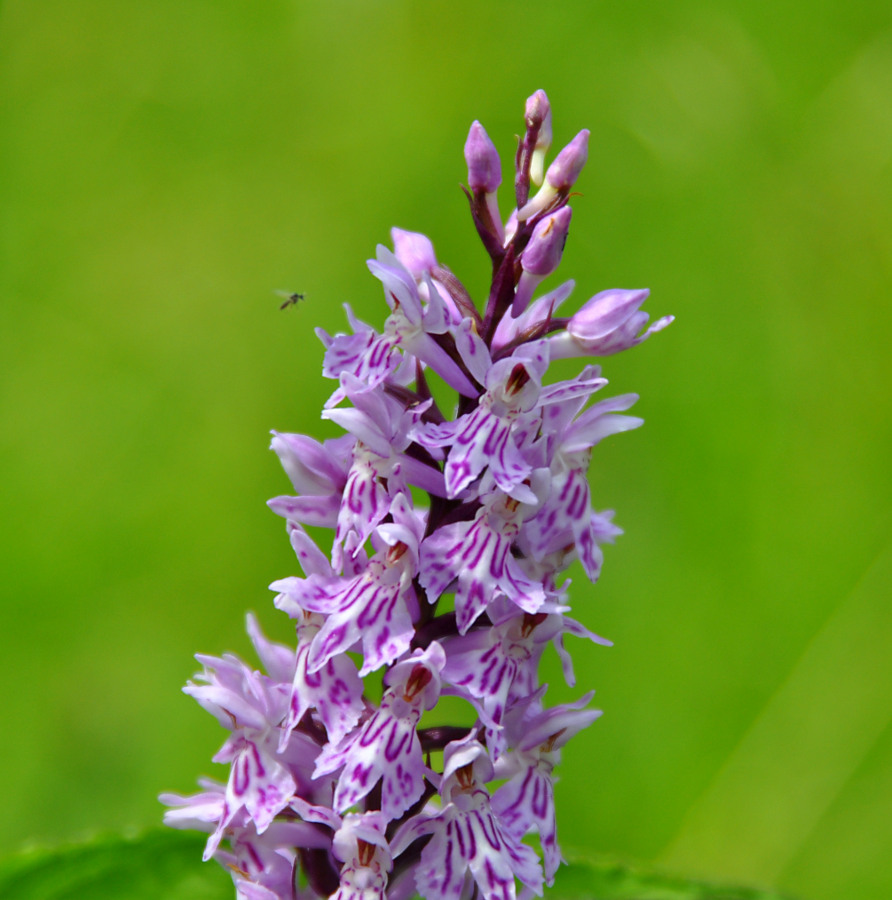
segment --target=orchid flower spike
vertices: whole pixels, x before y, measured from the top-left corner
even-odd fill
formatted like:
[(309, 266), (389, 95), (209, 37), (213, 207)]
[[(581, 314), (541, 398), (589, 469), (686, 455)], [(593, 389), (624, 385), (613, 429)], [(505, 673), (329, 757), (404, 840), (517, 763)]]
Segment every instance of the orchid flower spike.
[[(621, 533), (610, 512), (594, 508), (587, 473), (601, 440), (638, 427), (642, 420), (626, 413), (638, 397), (628, 393), (592, 401), (608, 384), (599, 367), (584, 361), (568, 378), (549, 373), (554, 359), (611, 355), (640, 343), (673, 320), (666, 315), (644, 331), (646, 290), (605, 290), (568, 318), (556, 314), (573, 290), (573, 280), (533, 297), (561, 262), (572, 213), (566, 202), (586, 160), (589, 131), (583, 130), (544, 168), (552, 137), (551, 104), (540, 89), (527, 100), (514, 173), (517, 209), (504, 226), (495, 197), (503, 176), (498, 151), (480, 122), (473, 122), (464, 149), (473, 222), (492, 264), (493, 280), (478, 303), (420, 233), (393, 228), (393, 251), (381, 244), (368, 266), (384, 291), (381, 325), (360, 322), (347, 307), (350, 333), (318, 333), (324, 346), (323, 375), (335, 383), (321, 415), (342, 433), (326, 440), (274, 430), (272, 444), (293, 491), (268, 502), (283, 519), (295, 557), (292, 572), (272, 582), (275, 606), (293, 628), (289, 643), (269, 641), (252, 615), (247, 626), (261, 669), (230, 655), (197, 657), (203, 670), (183, 689), (218, 721), (226, 736), (213, 761), (225, 768), (219, 781), (203, 779), (195, 795), (162, 794), (167, 825), (206, 832), (205, 859), (215, 859), (231, 873), (238, 900), (405, 900), (417, 893), (427, 900), (525, 900), (554, 881), (562, 864), (553, 774), (570, 740), (601, 717), (585, 687), (568, 703), (548, 704), (539, 669), (541, 659), (556, 652), (566, 684), (575, 689), (571, 650), (611, 644), (581, 624), (592, 615), (583, 601), (571, 619), (568, 567), (576, 561), (593, 583), (604, 565), (604, 548)], [(456, 717), (442, 711), (448, 696)]]

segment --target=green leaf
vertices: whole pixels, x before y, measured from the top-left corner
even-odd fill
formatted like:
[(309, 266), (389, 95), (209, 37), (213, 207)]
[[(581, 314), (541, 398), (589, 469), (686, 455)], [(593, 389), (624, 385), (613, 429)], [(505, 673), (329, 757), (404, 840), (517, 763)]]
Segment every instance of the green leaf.
[(557, 874), (554, 888), (546, 892), (546, 900), (792, 900), (774, 891), (714, 885), (659, 873), (642, 867), (629, 865), (608, 859), (596, 858), (584, 860), (572, 860), (569, 866), (561, 868)]
[(132, 838), (116, 836), (100, 836), (86, 843), (25, 850), (0, 863), (0, 896), (5, 900), (233, 900), (235, 893), (229, 875), (215, 862), (202, 863), (201, 856), (206, 837), (200, 834), (157, 829)]
[[(233, 900), (235, 893), (229, 875), (216, 863), (201, 863), (201, 854), (205, 839), (203, 835), (159, 829), (131, 838), (104, 835), (86, 843), (25, 850), (0, 863), (0, 896), (5, 900)], [(576, 861), (559, 871), (554, 889), (546, 890), (545, 900), (790, 900), (772, 891), (718, 887), (660, 874), (641, 868), (603, 859)]]

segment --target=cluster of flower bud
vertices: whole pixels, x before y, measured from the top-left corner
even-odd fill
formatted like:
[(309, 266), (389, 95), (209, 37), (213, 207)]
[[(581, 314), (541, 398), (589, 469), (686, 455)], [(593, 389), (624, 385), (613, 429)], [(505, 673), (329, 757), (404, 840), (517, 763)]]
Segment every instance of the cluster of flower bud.
[[(490, 293), (479, 306), (452, 272), (438, 262), (431, 242), (423, 235), (393, 229), (394, 252), (380, 245), (368, 268), (381, 283), (390, 312), (380, 332), (348, 313), (352, 334), (319, 335), (325, 347), (323, 374), (338, 383), (321, 414), (343, 428), (342, 436), (320, 442), (305, 435), (274, 433), (272, 444), (296, 492), (269, 502), (283, 518), (302, 573), (272, 583), (276, 606), (294, 621), (296, 648), (270, 642), (250, 616), (247, 627), (264, 672), (232, 656), (198, 658), (205, 670), (185, 688), (230, 734), (213, 761), (230, 766), (226, 783), (204, 780), (197, 796), (162, 795), (168, 825), (208, 831), (205, 859), (215, 858), (231, 870), (240, 900), (384, 900), (401, 900), (419, 894), (428, 900), (515, 900), (551, 885), (562, 860), (557, 838), (553, 771), (566, 741), (599, 717), (587, 692), (575, 702), (548, 706), (537, 669), (549, 644), (558, 652), (567, 684), (575, 684), (565, 636), (609, 645), (569, 615), (566, 568), (577, 559), (590, 580), (598, 579), (604, 545), (620, 533), (610, 513), (592, 510), (587, 472), (593, 449), (604, 437), (642, 424), (625, 413), (637, 398), (629, 394), (589, 403), (606, 384), (597, 365), (587, 364), (570, 380), (548, 381), (549, 362), (556, 357), (605, 356), (631, 347), (672, 320), (660, 319), (643, 335), (645, 291), (606, 290), (566, 319), (554, 315), (574, 287), (570, 281), (534, 300), (535, 290), (558, 267), (570, 224), (569, 193), (587, 157), (588, 131), (582, 131), (544, 168), (552, 133), (549, 99), (539, 90), (529, 99), (515, 160), (514, 210), (503, 223), (498, 202), (502, 163), (481, 124), (473, 123), (465, 146), (471, 214), (493, 267)], [(436, 707), (444, 696), (459, 698), (464, 721), (442, 722)], [(430, 383), (434, 375), (456, 392), (454, 409), (436, 401)], [(331, 529), (331, 551), (321, 550), (307, 527)], [(536, 834), (541, 852), (523, 839)]]

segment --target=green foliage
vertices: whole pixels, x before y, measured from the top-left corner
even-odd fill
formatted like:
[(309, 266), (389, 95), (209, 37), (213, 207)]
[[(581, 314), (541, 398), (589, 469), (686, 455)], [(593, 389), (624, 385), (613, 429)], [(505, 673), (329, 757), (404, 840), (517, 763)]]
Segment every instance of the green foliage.
[(791, 900), (788, 896), (769, 890), (722, 886), (667, 875), (638, 866), (632, 866), (606, 859), (596, 858), (588, 861), (576, 860), (558, 873), (554, 889), (546, 892), (546, 900), (639, 900)]
[[(235, 895), (229, 878), (218, 865), (199, 862), (204, 836), (167, 830), (153, 830), (133, 839), (105, 835), (82, 844), (50, 849), (30, 849), (0, 863), (0, 895), (6, 900), (175, 900), (230, 900)], [(671, 877), (605, 860), (577, 861), (560, 871), (554, 888), (546, 891), (546, 900), (783, 900), (782, 896), (770, 891), (718, 887)]]
[(206, 838), (199, 834), (156, 829), (134, 838), (102, 835), (88, 842), (52, 848), (35, 848), (20, 852), (0, 863), (0, 896), (7, 900), (232, 900), (234, 893), (231, 880), (217, 863), (201, 863), (201, 854)]

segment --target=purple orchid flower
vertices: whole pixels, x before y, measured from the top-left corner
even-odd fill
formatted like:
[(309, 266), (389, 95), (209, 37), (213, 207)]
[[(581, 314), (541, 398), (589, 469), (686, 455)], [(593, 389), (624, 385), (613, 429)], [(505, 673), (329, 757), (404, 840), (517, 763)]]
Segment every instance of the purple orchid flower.
[(493, 795), (492, 806), (506, 831), (518, 840), (531, 831), (538, 832), (543, 848), (547, 883), (551, 884), (562, 859), (557, 840), (553, 771), (560, 759), (560, 749), (569, 739), (600, 717), (602, 711), (587, 708), (594, 692), (588, 693), (577, 702), (537, 711), (538, 701), (544, 693), (544, 687), (512, 710), (506, 718), (506, 729), (512, 749), (500, 762), (497, 775), (509, 778)]
[(368, 794), (380, 780), (382, 784), (381, 810), (388, 821), (400, 816), (422, 795), (427, 771), (416, 729), (423, 710), (434, 708), (440, 693), (440, 673), (446, 658), (438, 642), (432, 642), (425, 651), (418, 650), (396, 665), (385, 676), (386, 690), (379, 709), (359, 728), (337, 745), (327, 745), (317, 758), (315, 778), (341, 771), (335, 792), (334, 809), (340, 812), (354, 805)]
[[(252, 615), (246, 625), (263, 672), (232, 656), (198, 656), (205, 669), (185, 688), (229, 733), (214, 761), (228, 768), (220, 781), (202, 780), (196, 795), (162, 794), (167, 825), (206, 832), (205, 859), (214, 858), (230, 871), (238, 900), (408, 900), (418, 892), (428, 900), (526, 900), (553, 882), (561, 862), (554, 797), (554, 771), (566, 741), (601, 715), (588, 707), (592, 691), (574, 703), (546, 707), (539, 662), (552, 644), (569, 687), (576, 684), (567, 636), (608, 647), (611, 642), (588, 630), (583, 603), (571, 619), (569, 566), (578, 560), (591, 582), (601, 574), (603, 547), (621, 533), (609, 512), (595, 511), (587, 475), (594, 448), (605, 437), (639, 427), (641, 420), (627, 414), (637, 395), (627, 394), (592, 402), (607, 383), (598, 365), (584, 364), (570, 377), (549, 374), (553, 360), (610, 355), (636, 345), (671, 322), (667, 315), (646, 328), (645, 291), (601, 291), (570, 318), (558, 314), (575, 284), (573, 280), (536, 297), (539, 286), (560, 264), (571, 218), (571, 191), (587, 158), (589, 133), (583, 130), (547, 164), (553, 133), (551, 106), (543, 90), (529, 97), (514, 162), (514, 209), (503, 223), (496, 195), (503, 179), (499, 154), (481, 123), (473, 122), (464, 149), (471, 216), (494, 275), (479, 303), (437, 255), (427, 235), (394, 228), (392, 251), (380, 245), (367, 266), (383, 287), (388, 312), (380, 330), (357, 319), (345, 304), (350, 334), (317, 333), (324, 346), (323, 375), (338, 382), (321, 415), (344, 433), (324, 440), (275, 431), (271, 443), (296, 493), (268, 501), (284, 521), (301, 573), (275, 580), (275, 605), (294, 623), (293, 643), (268, 640)], [(442, 697), (460, 698), (464, 720), (444, 722)]]
[(314, 526), (331, 527), (337, 522), (343, 493), (347, 478), (348, 462), (353, 442), (348, 434), (321, 444), (305, 435), (273, 433), (271, 447), (276, 453), (299, 495), (275, 497), (268, 502), (273, 511), (291, 520)]
[(449, 743), (444, 754), (444, 769), (440, 792), (443, 808), (433, 815), (424, 813), (408, 821), (394, 837), (391, 850), (397, 855), (419, 837), (429, 834), (433, 836), (423, 849), (416, 875), (416, 885), (420, 894), (428, 900), (460, 900), (469, 882), (475, 882), (484, 900), (515, 900), (515, 877), (541, 895), (542, 874), (536, 853), (508, 831), (493, 807), (486, 783), (494, 778), (494, 770), (485, 747), (470, 736), (463, 741)]
[(565, 419), (582, 408), (578, 398), (572, 398), (562, 404), (553, 406), (542, 423), (549, 449), (552, 478), (549, 496), (529, 521), (525, 522), (520, 543), (533, 558), (539, 560), (565, 546), (574, 548), (589, 578), (594, 582), (598, 578), (603, 560), (600, 545), (614, 540), (621, 531), (611, 523), (611, 514), (597, 514), (592, 511), (590, 490), (587, 477), (593, 447), (607, 436), (639, 427), (644, 422), (640, 418), (616, 414), (630, 408), (638, 398), (630, 393), (592, 405), (569, 423)]
[(308, 783), (306, 764), (296, 769), (298, 748), (288, 758), (278, 759), (278, 723), (283, 717), (287, 700), (283, 685), (251, 669), (232, 655), (220, 659), (199, 655), (197, 659), (205, 665), (205, 670), (197, 676), (204, 684), (189, 683), (184, 689), (233, 733), (214, 757), (215, 762), (230, 764), (230, 773), (217, 826), (206, 847), (205, 860), (213, 855), (226, 829), (241, 810), (245, 810), (261, 835), (283, 809), (297, 789), (299, 780)]
[(456, 613), (459, 633), (464, 634), (494, 597), (492, 589), (496, 589), (527, 613), (537, 613), (545, 602), (545, 592), (541, 585), (531, 580), (511, 553), (511, 548), (518, 534), (525, 511), (524, 504), (498, 492), (488, 496), (472, 521), (463, 521), (443, 526), (422, 544), (419, 579), (432, 603), (454, 583)]
[(387, 821), (380, 811), (365, 812), (361, 814), (351, 813), (341, 816), (328, 807), (310, 804), (301, 798), (295, 797), (292, 807), (305, 822), (324, 824), (332, 831), (331, 848), (333, 858), (340, 866), (338, 890), (332, 895), (331, 900), (384, 900), (392, 867), (392, 859), (385, 833)]
[[(453, 422), (420, 430), (417, 436), (419, 443), (429, 448), (449, 447), (445, 468), (446, 488), (448, 497), (457, 497), (488, 467), (501, 491), (511, 494), (532, 471), (514, 437), (514, 422), (535, 407), (548, 361), (543, 347), (525, 345), (512, 357), (492, 364), (486, 377), (486, 390), (475, 410)], [(526, 497), (529, 492), (523, 491), (520, 496)]]
[(342, 655), (361, 641), (365, 655), (360, 677), (391, 663), (407, 651), (414, 635), (413, 618), (417, 618), (418, 605), (413, 582), (416, 573), (422, 525), (415, 517), (405, 495), (399, 495), (391, 507), (393, 521), (375, 529), (383, 548), (351, 575), (342, 577), (325, 574), (321, 565), (307, 579), (292, 578), (273, 583), (272, 588), (281, 591), (276, 604), (297, 619), (309, 612), (323, 614), (313, 622), (313, 634), (306, 659), (307, 673), (315, 673), (341, 659), (348, 659)]

